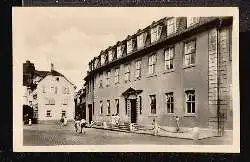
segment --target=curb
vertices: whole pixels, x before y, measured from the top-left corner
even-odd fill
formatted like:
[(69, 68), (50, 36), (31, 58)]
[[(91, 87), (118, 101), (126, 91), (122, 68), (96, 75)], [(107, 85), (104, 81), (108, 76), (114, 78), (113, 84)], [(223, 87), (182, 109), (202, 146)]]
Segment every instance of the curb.
[[(127, 133), (142, 134), (146, 135), (155, 136), (154, 134), (147, 133), (141, 132), (137, 132), (122, 130), (108, 128), (104, 129), (104, 128), (93, 127), (91, 128), (98, 129), (99, 129), (111, 131), (123, 132)], [(185, 139), (190, 140), (194, 140), (194, 139), (186, 137), (179, 137), (169, 136), (159, 135), (155, 135), (158, 137), (163, 137), (174, 138)], [(208, 138), (210, 137), (205, 137)], [(204, 139), (206, 138), (201, 138)], [(202, 139), (197, 139), (200, 140)]]

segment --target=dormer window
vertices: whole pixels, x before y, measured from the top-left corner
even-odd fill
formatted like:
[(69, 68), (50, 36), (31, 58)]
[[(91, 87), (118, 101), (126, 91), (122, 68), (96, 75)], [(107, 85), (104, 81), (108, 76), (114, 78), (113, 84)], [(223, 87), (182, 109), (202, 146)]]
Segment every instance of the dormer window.
[(172, 19), (167, 20), (167, 35), (170, 35), (176, 32), (176, 19), (174, 18), (170, 18)]
[(187, 17), (187, 27), (193, 26), (194, 25), (198, 23), (199, 23), (199, 17)]
[(101, 65), (104, 65), (105, 61), (105, 55), (103, 53), (101, 56)]
[(98, 67), (99, 59), (95, 59), (95, 68), (97, 68)]
[(137, 48), (139, 49), (144, 47), (145, 45), (145, 44), (147, 33), (143, 33), (137, 36)]
[(133, 43), (132, 39), (131, 39), (127, 41), (127, 53), (131, 53), (133, 49)]
[(159, 40), (161, 35), (162, 27), (161, 25), (158, 25), (152, 28), (151, 29), (151, 43), (155, 42)]
[(111, 49), (108, 53), (108, 60), (110, 63), (113, 59), (113, 54)]
[(120, 58), (122, 55), (122, 48), (123, 47), (119, 46), (117, 48), (117, 58)]

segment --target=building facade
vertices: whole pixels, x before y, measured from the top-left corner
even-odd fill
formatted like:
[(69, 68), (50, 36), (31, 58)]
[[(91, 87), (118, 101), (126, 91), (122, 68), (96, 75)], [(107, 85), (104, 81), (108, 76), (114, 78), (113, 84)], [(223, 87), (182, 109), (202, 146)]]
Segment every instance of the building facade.
[(232, 113), (231, 92), (232, 42), (232, 17), (166, 17), (137, 32), (131, 36), (129, 35), (125, 40), (117, 42), (117, 44), (100, 52), (100, 55), (96, 57), (89, 62), (89, 70), (85, 78), (86, 94), (86, 115), (88, 121), (111, 121), (111, 114), (119, 114), (122, 122), (137, 123), (143, 125), (150, 125), (155, 117), (160, 125), (172, 127), (176, 125), (176, 116), (178, 116), (182, 127), (190, 127), (215, 128), (222, 127), (226, 129), (232, 129)]
[(51, 66), (51, 71), (39, 71), (34, 68), (30, 70), (25, 70), (28, 65), (29, 67), (31, 63), (28, 61), (23, 64), (24, 68), (24, 76), (29, 76), (28, 79), (24, 79), (25, 94), (26, 104), (33, 108), (33, 120), (40, 122), (42, 121), (55, 120), (59, 120), (62, 116), (66, 116), (70, 120), (74, 119), (75, 112), (74, 97), (74, 93), (75, 87), (65, 76), (58, 72), (54, 70), (53, 63)]

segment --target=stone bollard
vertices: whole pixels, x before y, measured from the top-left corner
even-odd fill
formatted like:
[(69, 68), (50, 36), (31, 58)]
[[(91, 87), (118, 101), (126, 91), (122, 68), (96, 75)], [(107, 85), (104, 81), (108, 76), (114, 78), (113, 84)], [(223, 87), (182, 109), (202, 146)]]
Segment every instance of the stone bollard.
[(107, 129), (107, 123), (105, 122), (103, 122), (103, 125), (104, 129)]
[(198, 127), (194, 127), (193, 130), (193, 135), (192, 133), (193, 137), (193, 140), (198, 140), (199, 138), (199, 136), (200, 132)]
[(28, 124), (30, 127), (32, 124), (32, 122), (30, 118)]

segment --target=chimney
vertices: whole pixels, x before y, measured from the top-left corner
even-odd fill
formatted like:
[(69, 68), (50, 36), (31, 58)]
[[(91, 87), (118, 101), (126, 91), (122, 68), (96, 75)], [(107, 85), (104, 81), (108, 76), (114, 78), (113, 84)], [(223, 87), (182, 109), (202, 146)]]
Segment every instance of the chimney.
[(51, 63), (51, 71), (54, 71), (54, 65), (55, 64)]

